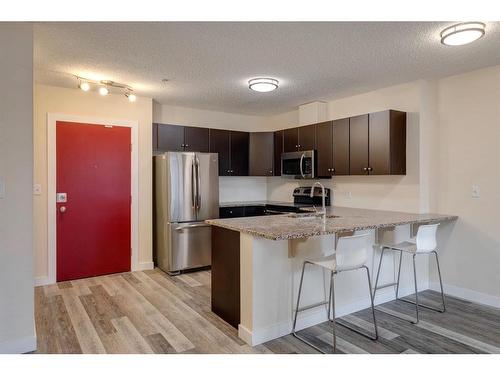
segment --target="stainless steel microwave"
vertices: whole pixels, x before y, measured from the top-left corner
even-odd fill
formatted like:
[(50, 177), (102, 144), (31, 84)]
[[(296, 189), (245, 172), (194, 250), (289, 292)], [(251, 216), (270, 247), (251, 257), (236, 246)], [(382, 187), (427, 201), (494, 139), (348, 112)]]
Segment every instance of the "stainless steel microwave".
[(282, 153), (281, 164), (281, 173), (282, 177), (285, 177), (299, 179), (311, 179), (316, 178), (316, 150), (307, 150), (309, 151), (290, 152)]

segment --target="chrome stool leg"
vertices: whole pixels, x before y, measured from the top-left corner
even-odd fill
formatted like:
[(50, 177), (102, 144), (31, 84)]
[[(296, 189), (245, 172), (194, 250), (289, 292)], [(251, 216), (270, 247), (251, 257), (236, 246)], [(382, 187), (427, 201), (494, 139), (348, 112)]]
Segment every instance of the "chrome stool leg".
[(445, 299), (443, 288), (443, 286), (441, 274), (437, 251), (433, 251), (436, 261), (438, 273), (440, 284), (441, 293), (442, 303), (442, 308), (440, 312), (446, 312)]
[[(430, 252), (435, 254), (438, 272), (440, 283), (441, 295), (442, 303), (442, 307), (440, 308), (424, 304), (418, 302), (418, 297), (413, 301), (408, 299), (402, 298), (398, 299), (398, 300), (415, 305), (418, 304), (417, 308), (418, 310), (418, 307), (423, 307), (436, 312), (443, 313), (446, 311), (445, 304), (445, 300), (442, 282), (440, 269), (439, 265), (438, 256), (436, 251), (434, 251)], [(418, 321), (418, 312), (417, 314), (417, 323)]]
[(340, 321), (339, 321), (335, 323), (346, 328), (363, 336), (372, 340), (377, 340), (378, 338), (378, 330), (376, 322), (374, 303), (374, 298), (372, 292), (370, 276), (368, 267), (364, 266), (360, 267), (365, 269), (367, 273), (369, 292), (371, 303), (372, 314), (374, 327), (374, 335), (368, 334)]
[(300, 311), (306, 310), (306, 309), (323, 305), (324, 305), (330, 302), (325, 302), (316, 304), (309, 306), (304, 307), (306, 308), (299, 308), (300, 299), (302, 290), (305, 268), (306, 264), (311, 264), (310, 262), (304, 261), (299, 285), (299, 289), (297, 298), (297, 302), (292, 329), (292, 335), (301, 341), (310, 346), (321, 353), (326, 354), (324, 351), (304, 338), (298, 335), (296, 331), (296, 325), (298, 313)]

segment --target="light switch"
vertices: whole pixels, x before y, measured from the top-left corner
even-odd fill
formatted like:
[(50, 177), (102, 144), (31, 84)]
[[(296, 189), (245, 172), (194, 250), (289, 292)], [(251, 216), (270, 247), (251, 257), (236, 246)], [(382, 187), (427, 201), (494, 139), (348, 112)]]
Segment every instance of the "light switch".
[(5, 197), (5, 185), (4, 178), (0, 176), (0, 199), (6, 198)]
[(41, 184), (34, 184), (33, 187), (33, 194), (36, 195), (41, 195), (42, 193), (42, 191)]
[(472, 198), (480, 198), (480, 189), (479, 185), (472, 185)]

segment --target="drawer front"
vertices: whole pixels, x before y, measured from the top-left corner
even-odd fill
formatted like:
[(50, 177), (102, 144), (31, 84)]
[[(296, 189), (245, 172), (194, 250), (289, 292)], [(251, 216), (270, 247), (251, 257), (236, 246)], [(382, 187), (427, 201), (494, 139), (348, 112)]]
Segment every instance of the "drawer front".
[(220, 207), (219, 210), (219, 217), (222, 218), (229, 218), (244, 217), (245, 215), (244, 207)]

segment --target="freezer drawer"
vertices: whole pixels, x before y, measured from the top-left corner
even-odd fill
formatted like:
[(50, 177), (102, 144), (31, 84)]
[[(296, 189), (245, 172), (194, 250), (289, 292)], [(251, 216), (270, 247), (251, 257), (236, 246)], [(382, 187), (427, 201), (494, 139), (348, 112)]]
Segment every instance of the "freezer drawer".
[(207, 266), (211, 265), (211, 226), (203, 222), (192, 222), (188, 223), (166, 223), (165, 242), (158, 244), (157, 260), (159, 268), (169, 273), (175, 273), (184, 270)]

